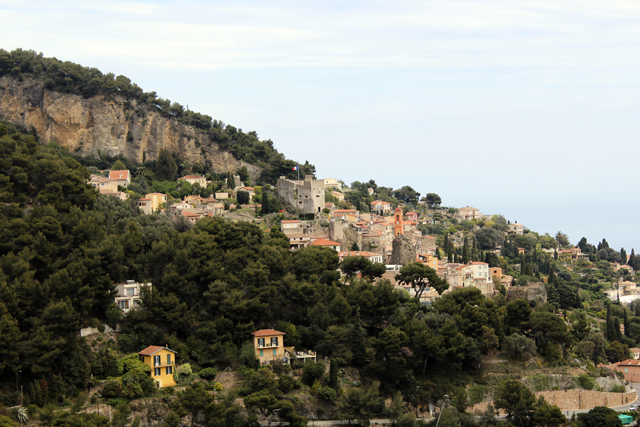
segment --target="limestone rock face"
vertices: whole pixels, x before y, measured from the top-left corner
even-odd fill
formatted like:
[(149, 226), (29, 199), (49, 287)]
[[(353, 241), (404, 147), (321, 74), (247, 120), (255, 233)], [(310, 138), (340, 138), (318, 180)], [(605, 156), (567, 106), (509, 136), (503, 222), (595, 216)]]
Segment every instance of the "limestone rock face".
[(507, 290), (505, 298), (507, 302), (520, 298), (529, 301), (536, 301), (538, 305), (543, 304), (547, 302), (547, 293), (546, 288), (544, 283), (534, 283), (526, 286), (513, 286), (508, 289)]
[(254, 181), (260, 174), (261, 168), (236, 159), (231, 153), (223, 151), (205, 134), (194, 128), (150, 110), (144, 105), (138, 105), (136, 101), (117, 96), (98, 95), (90, 98), (47, 90), (42, 81), (25, 79), (21, 82), (5, 75), (0, 80), (0, 118), (29, 129), (33, 126), (40, 137), (41, 143), (55, 142), (72, 152), (86, 156), (101, 153), (114, 156), (120, 154), (139, 163), (157, 158), (160, 148), (177, 154), (191, 163), (210, 161), (215, 172), (233, 172), (245, 165)]
[(398, 265), (405, 265), (416, 260), (416, 249), (414, 244), (411, 239), (407, 236), (402, 234), (395, 237), (392, 243), (392, 253), (390, 263)]

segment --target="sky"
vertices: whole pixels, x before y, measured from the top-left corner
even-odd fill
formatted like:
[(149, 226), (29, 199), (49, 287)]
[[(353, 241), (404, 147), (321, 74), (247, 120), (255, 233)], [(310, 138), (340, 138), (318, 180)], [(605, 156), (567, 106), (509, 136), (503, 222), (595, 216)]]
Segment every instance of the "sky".
[(289, 158), (315, 164), (318, 178), (335, 177), (346, 182), (375, 180), (378, 185), (397, 188), (409, 185), (422, 194), (439, 193), (445, 206), (474, 206), (486, 214), (500, 214), (542, 234), (566, 233), (574, 245), (584, 236), (594, 245), (605, 237), (613, 249), (640, 247), (640, 203), (637, 168), (640, 151), (640, 1), (634, 0), (555, 0), (289, 1), (64, 1), (0, 0), (0, 49), (24, 48), (130, 78), (146, 91), (156, 91), (158, 95), (274, 142), (275, 147)]

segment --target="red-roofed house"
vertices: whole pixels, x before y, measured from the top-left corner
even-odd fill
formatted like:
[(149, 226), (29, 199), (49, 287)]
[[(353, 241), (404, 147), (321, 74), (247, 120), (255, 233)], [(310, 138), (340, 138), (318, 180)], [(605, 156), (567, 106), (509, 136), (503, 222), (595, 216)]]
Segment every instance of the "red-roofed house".
[(173, 373), (175, 366), (175, 355), (177, 352), (161, 346), (150, 346), (138, 353), (141, 357), (141, 361), (151, 368), (151, 376), (158, 384), (159, 388), (173, 386), (177, 385), (174, 380)]
[(284, 337), (285, 333), (270, 329), (264, 329), (253, 332), (254, 340), (254, 346), (256, 358), (260, 361), (260, 364), (264, 364), (276, 361), (283, 361), (285, 356), (284, 351)]
[(109, 173), (109, 178), (117, 183), (116, 184), (116, 185), (120, 185), (124, 187), (128, 186), (130, 182), (130, 175), (129, 170), (111, 170)]
[(615, 363), (606, 367), (615, 370), (624, 374), (625, 381), (632, 382), (640, 382), (640, 360), (632, 359), (628, 359), (623, 361)]
[(337, 251), (338, 252), (340, 252), (341, 248), (341, 244), (324, 238), (319, 238), (321, 239), (317, 239), (310, 243), (310, 245), (314, 246), (318, 246), (329, 247)]

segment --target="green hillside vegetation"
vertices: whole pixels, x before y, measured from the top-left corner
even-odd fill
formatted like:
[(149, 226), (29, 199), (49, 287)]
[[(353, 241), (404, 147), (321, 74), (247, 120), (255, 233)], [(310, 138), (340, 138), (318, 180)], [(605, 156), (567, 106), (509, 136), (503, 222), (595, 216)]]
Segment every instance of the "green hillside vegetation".
[[(120, 96), (127, 100), (136, 100), (137, 108), (131, 113), (144, 116), (145, 110), (156, 111), (163, 115), (195, 128), (206, 135), (223, 150), (232, 153), (235, 158), (260, 166), (263, 170), (261, 180), (274, 184), (281, 174), (293, 177), (292, 168), (297, 165), (295, 161), (287, 159), (275, 149), (272, 140), (260, 140), (255, 131), (246, 132), (218, 120), (214, 120), (210, 116), (185, 109), (182, 105), (160, 97), (154, 92), (145, 92), (128, 78), (121, 75), (116, 76), (112, 73), (103, 73), (95, 68), (86, 67), (66, 61), (61, 61), (55, 58), (47, 58), (41, 53), (29, 50), (16, 49), (10, 52), (0, 49), (0, 77), (9, 76), (17, 79), (32, 78), (43, 81), (46, 88), (50, 90), (82, 96), (86, 98), (98, 95), (113, 96)], [(311, 174), (315, 172), (314, 166), (306, 162), (301, 167), (301, 172)]]
[[(277, 415), (291, 425), (304, 425), (309, 415), (355, 420), (365, 426), (372, 417), (390, 417), (404, 426), (414, 425), (413, 408), (450, 403), (442, 413), (443, 425), (494, 424), (490, 411), (478, 420), (466, 411), (493, 389), (496, 408), (504, 408), (514, 425), (557, 425), (565, 421), (554, 406), (536, 398), (517, 378), (536, 369), (574, 368), (582, 373), (575, 380), (576, 387), (595, 388), (595, 377), (611, 375), (594, 367), (600, 362), (624, 360), (640, 339), (640, 302), (627, 307), (611, 304), (602, 292), (620, 278), (638, 280), (612, 271), (608, 260), (623, 256), (602, 242), (596, 247), (581, 239), (580, 243), (589, 260), (562, 260), (559, 250), (570, 245), (566, 235), (542, 236), (532, 232), (504, 237), (507, 221), (498, 215), (489, 221), (457, 221), (451, 209), (430, 209), (417, 204), (420, 194), (408, 186), (396, 191), (377, 186), (373, 196), (368, 195), (369, 184), (352, 184), (348, 202), (363, 207), (370, 197), (381, 197), (440, 219), (422, 230), (437, 235), (442, 257), (465, 262), (481, 259), (513, 276), (515, 286), (547, 280), (548, 304), (538, 304), (519, 299), (507, 302), (502, 292), (493, 299), (484, 298), (477, 288), (455, 289), (426, 306), (379, 277), (382, 271), (365, 263), (356, 267), (365, 275), (357, 279), (352, 262), (343, 264), (350, 280), (349, 286), (337, 270), (340, 263), (335, 250), (312, 246), (291, 253), (288, 239), (276, 225), (265, 231), (256, 223), (204, 217), (194, 225), (161, 214), (141, 215), (132, 203), (98, 195), (86, 182), (95, 161), (115, 162), (119, 159), (78, 159), (56, 145), (39, 145), (36, 136), (5, 122), (0, 125), (0, 401), (6, 407), (20, 402), (15, 380), (24, 389), (24, 403), (45, 425), (108, 425), (105, 416), (78, 412), (87, 396), (81, 393), (89, 385), (104, 382), (100, 393), (117, 407), (112, 426), (129, 424), (127, 402), (146, 397), (162, 397), (172, 408), (163, 423), (173, 427), (180, 424), (180, 417), (191, 413), (208, 425), (255, 426), (257, 418)], [(251, 343), (251, 332), (263, 328), (284, 331), (286, 345), (314, 351), (330, 360), (328, 373), (324, 362), (258, 368)], [(150, 345), (166, 345), (177, 351), (178, 379), (185, 391), (157, 390), (135, 354)], [(128, 279), (153, 283), (152, 291), (143, 293), (142, 305), (124, 316), (114, 303), (115, 284)], [(159, 161), (137, 169), (133, 186), (155, 189), (170, 185)], [(121, 332), (89, 342), (78, 335), (83, 326), (112, 327), (121, 326)], [(217, 372), (229, 369), (237, 374), (241, 382), (235, 389), (219, 391)], [(498, 376), (485, 375), (484, 361), (499, 358), (510, 366)], [(407, 282), (429, 276), (433, 271), (417, 272), (411, 264), (400, 272)], [(0, 423), (11, 425), (20, 415), (0, 408)], [(70, 405), (72, 397), (77, 403), (68, 412), (55, 411), (57, 405)], [(241, 396), (247, 413), (234, 400)]]

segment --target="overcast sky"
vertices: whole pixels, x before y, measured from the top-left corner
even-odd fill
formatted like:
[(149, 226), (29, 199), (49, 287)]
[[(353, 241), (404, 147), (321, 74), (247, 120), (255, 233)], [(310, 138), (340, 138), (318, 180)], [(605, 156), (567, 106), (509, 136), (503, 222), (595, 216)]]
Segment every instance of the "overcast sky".
[(20, 47), (129, 77), (144, 89), (247, 131), (255, 130), (261, 139), (271, 139), (287, 157), (315, 164), (319, 177), (336, 177), (348, 183), (373, 179), (380, 185), (397, 188), (407, 184), (423, 194), (437, 192), (446, 206), (475, 206), (485, 213), (499, 213), (540, 233), (564, 231), (575, 245), (583, 235), (593, 244), (605, 237), (614, 249), (640, 247), (638, 172), (640, 117), (640, 4), (637, 0), (435, 1), (189, 1), (60, 1), (0, 0), (0, 47), (9, 50)]

